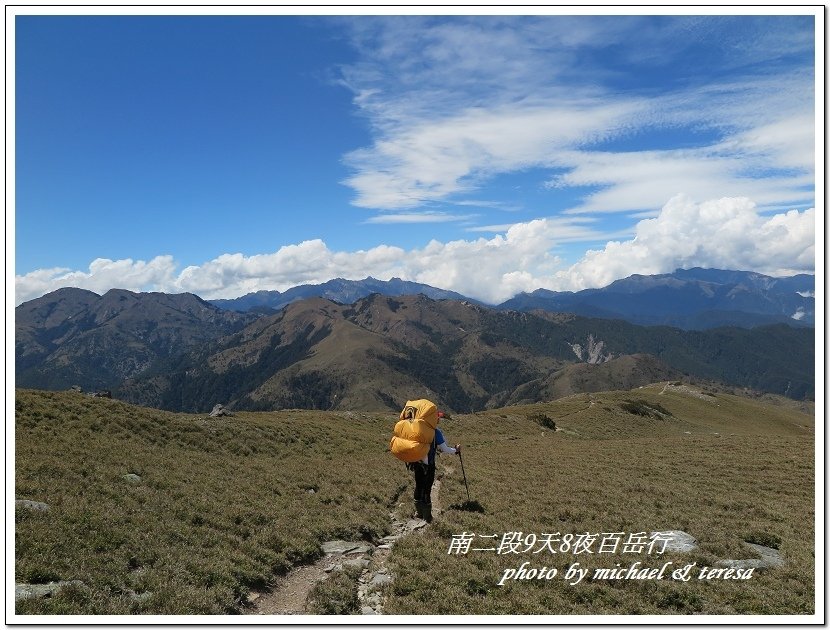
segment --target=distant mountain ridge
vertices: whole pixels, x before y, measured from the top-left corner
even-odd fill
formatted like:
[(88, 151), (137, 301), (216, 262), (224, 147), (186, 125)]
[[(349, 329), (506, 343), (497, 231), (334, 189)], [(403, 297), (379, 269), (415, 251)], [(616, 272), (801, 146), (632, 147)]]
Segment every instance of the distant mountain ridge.
[(349, 280), (337, 278), (321, 284), (301, 285), (289, 289), (283, 292), (277, 291), (260, 291), (233, 299), (221, 299), (209, 300), (214, 305), (227, 310), (265, 312), (275, 312), (296, 301), (313, 297), (320, 297), (344, 304), (351, 304), (374, 293), (390, 296), (415, 295), (422, 294), (433, 299), (450, 299), (471, 300), (457, 292), (436, 288), (429, 285), (393, 278), (388, 281), (379, 280), (370, 276), (362, 280)]
[[(677, 270), (670, 274), (634, 275), (616, 281), (602, 288), (560, 292), (542, 289), (520, 294), (494, 307), (503, 310), (567, 312), (589, 317), (620, 319), (641, 325), (667, 325), (689, 330), (703, 330), (724, 326), (752, 327), (781, 323), (796, 327), (815, 326), (815, 277), (808, 274), (777, 278), (753, 272), (695, 268)], [(459, 293), (397, 278), (385, 281), (369, 277), (362, 280), (335, 279), (322, 284), (302, 285), (283, 291), (261, 291), (233, 299), (210, 300), (214, 305), (227, 310), (271, 314), (293, 302), (319, 296), (345, 305), (375, 293), (394, 297), (422, 294), (433, 299), (452, 299), (483, 303)]]
[[(352, 281), (325, 283), (341, 300), (314, 297), (292, 302), (278, 311), (237, 312), (217, 307), (192, 294), (136, 293), (114, 289), (101, 296), (83, 289), (64, 288), (18, 306), (15, 311), (16, 386), (60, 390), (77, 384), (86, 389), (111, 389), (127, 401), (174, 410), (202, 411), (218, 402), (244, 408), (391, 409), (415, 395), (433, 398), (449, 409), (465, 411), (540, 400), (581, 391), (634, 387), (654, 381), (692, 377), (801, 398), (814, 396), (815, 331), (808, 326), (776, 325), (748, 328), (746, 311), (721, 311), (744, 321), (744, 326), (694, 330), (632, 324), (619, 314), (620, 305), (648, 304), (657, 291), (668, 304), (654, 309), (655, 317), (665, 318), (685, 308), (698, 320), (719, 318), (718, 311), (694, 311), (704, 298), (749, 308), (759, 299), (781, 306), (794, 294), (803, 299), (804, 320), (813, 314), (813, 276), (776, 279), (761, 275), (715, 270), (689, 270), (660, 276), (632, 276), (601, 289), (572, 293), (534, 292), (523, 310), (487, 307), (466, 299), (431, 299), (424, 294), (391, 296), (374, 293), (351, 302), (349, 291), (364, 291)], [(563, 312), (562, 297), (597, 297), (576, 304), (601, 318)], [(373, 281), (385, 289), (410, 290), (413, 283)]]
[(499, 309), (512, 309), (524, 311), (541, 310), (556, 312), (569, 312), (585, 316), (624, 320), (641, 325), (666, 325), (686, 329), (704, 330), (724, 326), (738, 326), (746, 328), (783, 322), (794, 327), (815, 325), (815, 277), (804, 273), (790, 277), (776, 278), (752, 272), (696, 268), (687, 270), (679, 269), (670, 274), (650, 275), (634, 275), (618, 280), (603, 288), (569, 292), (559, 292), (541, 289), (528, 293), (522, 293), (499, 305)]
[(422, 295), (395, 298), (374, 294), (349, 306), (315, 298), (293, 303), (275, 315), (264, 316), (237, 333), (197, 349), (126, 382), (117, 394), (123, 399), (144, 405), (186, 411), (203, 411), (218, 402), (249, 410), (292, 408), (361, 410), (398, 408), (403, 400), (424, 396), (453, 411), (469, 411), (544, 400), (572, 393), (634, 387), (662, 380), (677, 380), (685, 375), (801, 398), (814, 395), (814, 331), (778, 325), (750, 330), (735, 328), (686, 332), (666, 327), (643, 328), (620, 320), (601, 320), (560, 313), (500, 311), (463, 301), (430, 299)]

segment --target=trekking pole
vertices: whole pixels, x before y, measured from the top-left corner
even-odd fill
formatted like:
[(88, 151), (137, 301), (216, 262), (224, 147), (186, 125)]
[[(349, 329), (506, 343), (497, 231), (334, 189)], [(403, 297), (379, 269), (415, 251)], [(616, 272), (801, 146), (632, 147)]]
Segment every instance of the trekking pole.
[(469, 489), (468, 487), (466, 475), (464, 469), (463, 462), (463, 458), (461, 454), (461, 451), (459, 449), (458, 454), (461, 464), (462, 469), (462, 473), (464, 480), (467, 496), (468, 504), (470, 501)]

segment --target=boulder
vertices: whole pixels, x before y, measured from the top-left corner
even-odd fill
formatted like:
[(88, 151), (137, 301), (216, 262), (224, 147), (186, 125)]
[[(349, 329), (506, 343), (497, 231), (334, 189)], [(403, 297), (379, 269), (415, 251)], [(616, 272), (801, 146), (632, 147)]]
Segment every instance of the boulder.
[(234, 415), (233, 413), (220, 404), (216, 404), (208, 416), (213, 417), (217, 417), (228, 416), (230, 417)]

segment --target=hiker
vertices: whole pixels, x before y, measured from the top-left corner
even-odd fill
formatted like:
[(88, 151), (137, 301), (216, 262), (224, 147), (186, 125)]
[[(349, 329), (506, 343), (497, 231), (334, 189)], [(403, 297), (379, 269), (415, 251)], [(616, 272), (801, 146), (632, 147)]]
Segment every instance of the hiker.
[(406, 468), (415, 472), (415, 504), (417, 516), (431, 523), (431, 491), (435, 474), (435, 459), (437, 451), (460, 455), (460, 443), (454, 447), (447, 446), (443, 435), (437, 426), (444, 413), (439, 411), (434, 403), (425, 399), (407, 401), (394, 428), (390, 446), (391, 453), (406, 464)]
[[(461, 445), (457, 444), (453, 447), (448, 446), (440, 429), (436, 428), (435, 435), (427, 455), (421, 460), (408, 465), (414, 471), (415, 483), (414, 497), (417, 516), (428, 522), (432, 522), (431, 505), (431, 490), (434, 482), (436, 466), (435, 462), (437, 451), (450, 454), (461, 454)], [(444, 413), (439, 411), (438, 416), (439, 421), (444, 417)]]

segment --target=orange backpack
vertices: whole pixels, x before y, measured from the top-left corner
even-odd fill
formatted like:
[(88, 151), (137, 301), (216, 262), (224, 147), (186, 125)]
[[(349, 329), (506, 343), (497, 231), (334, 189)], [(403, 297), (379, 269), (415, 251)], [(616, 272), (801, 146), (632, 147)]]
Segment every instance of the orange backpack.
[(435, 432), (439, 417), (436, 405), (428, 400), (423, 399), (407, 402), (400, 415), (400, 419), (395, 425), (390, 445), (390, 450), (395, 457), (407, 463), (417, 462), (427, 456), (431, 444), (434, 438)]

